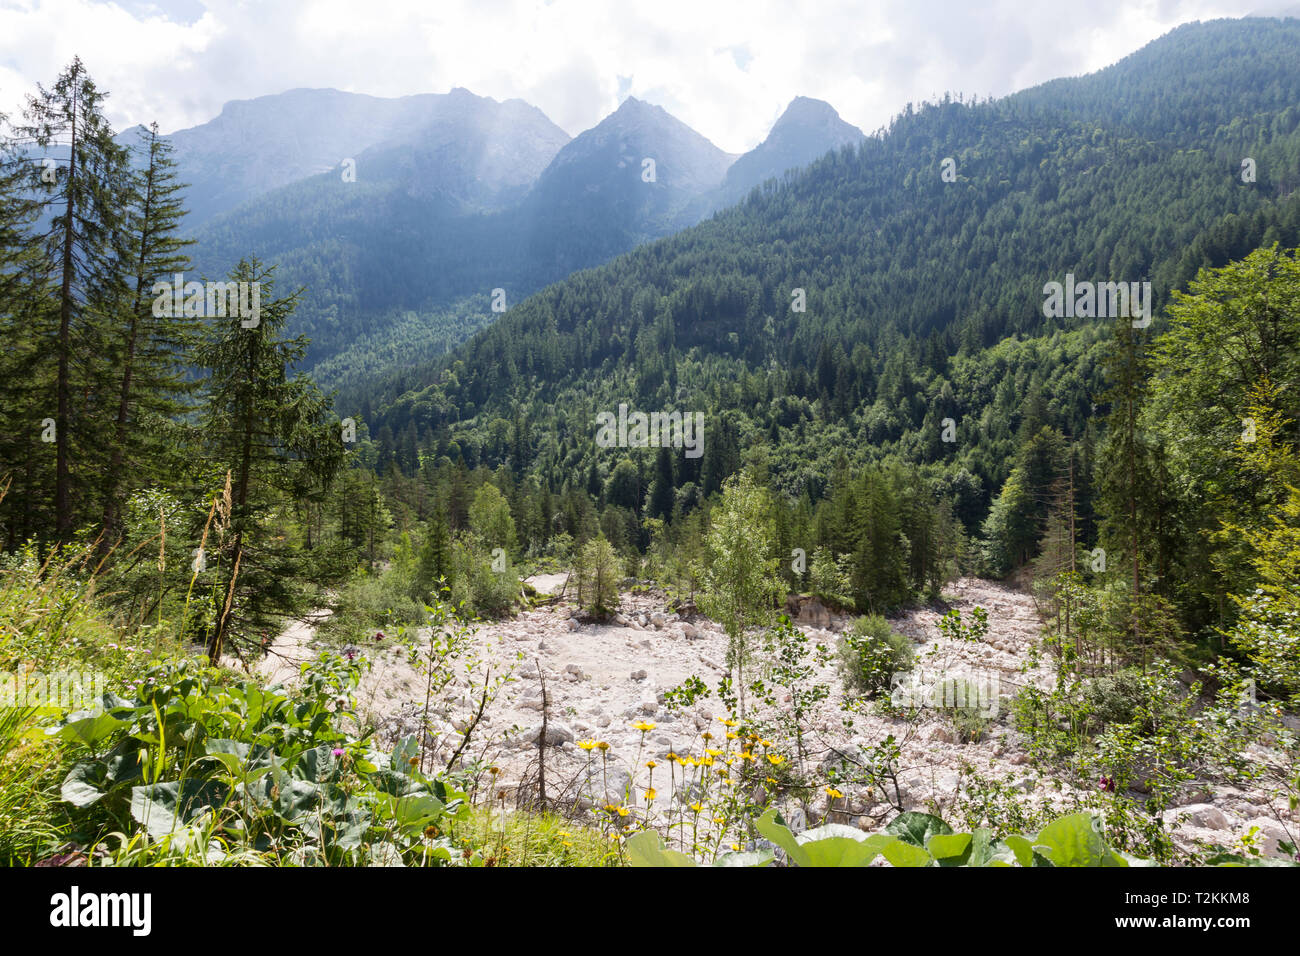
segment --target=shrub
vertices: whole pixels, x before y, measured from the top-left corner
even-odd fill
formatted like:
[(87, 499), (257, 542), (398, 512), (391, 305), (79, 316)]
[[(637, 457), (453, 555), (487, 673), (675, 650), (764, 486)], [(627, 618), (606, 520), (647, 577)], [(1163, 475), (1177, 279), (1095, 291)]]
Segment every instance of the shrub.
[[(475, 538), (460, 538), (453, 547), (454, 583), (452, 587), (452, 603), (482, 616), (498, 616), (508, 611), (519, 596), (520, 586), (518, 575), (505, 552), (500, 552), (496, 558)], [(494, 561), (501, 562), (494, 567)]]
[(608, 617), (616, 608), (619, 601), (618, 582), (622, 572), (618, 558), (609, 542), (603, 536), (587, 541), (581, 550), (575, 570), (575, 579), (577, 602), (581, 607), (598, 618)]
[(910, 639), (893, 631), (886, 619), (879, 615), (867, 615), (857, 619), (841, 640), (839, 651), (839, 668), (846, 690), (864, 696), (873, 696), (889, 689), (893, 674), (910, 670), (912, 665), (913, 649)]
[(838, 558), (825, 548), (818, 548), (813, 552), (809, 575), (811, 593), (826, 605), (842, 608), (853, 607), (853, 602), (850, 595), (852, 588), (850, 562), (844, 555)]
[(964, 678), (948, 678), (941, 690), (949, 722), (960, 743), (971, 743), (978, 742), (994, 721), (982, 709), (987, 705), (980, 688)]

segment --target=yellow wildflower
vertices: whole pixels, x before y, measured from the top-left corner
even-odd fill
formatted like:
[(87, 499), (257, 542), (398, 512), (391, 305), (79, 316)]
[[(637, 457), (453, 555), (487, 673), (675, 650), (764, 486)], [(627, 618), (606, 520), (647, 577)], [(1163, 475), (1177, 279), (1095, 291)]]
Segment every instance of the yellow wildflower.
[(632, 728), (645, 733), (655, 729), (656, 723), (652, 721), (640, 720), (632, 725)]

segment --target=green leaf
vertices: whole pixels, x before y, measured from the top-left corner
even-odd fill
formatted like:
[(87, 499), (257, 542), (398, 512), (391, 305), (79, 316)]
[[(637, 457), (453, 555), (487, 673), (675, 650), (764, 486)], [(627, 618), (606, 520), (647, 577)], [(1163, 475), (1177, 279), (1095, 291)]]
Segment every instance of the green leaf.
[(105, 712), (72, 721), (52, 732), (62, 739), (74, 742), (79, 742), (92, 749), (122, 727), (128, 726), (129, 722)]
[(762, 867), (774, 863), (775, 857), (771, 851), (739, 851), (724, 853), (713, 862), (713, 867)]
[(133, 819), (144, 826), (150, 835), (156, 838), (164, 836), (182, 826), (206, 807), (218, 807), (225, 803), (229, 789), (221, 781), (188, 779), (161, 784), (132, 787), (130, 809)]
[(941, 819), (931, 814), (909, 811), (901, 814), (886, 826), (886, 832), (897, 836), (900, 840), (919, 848), (924, 848), (931, 837), (937, 834), (948, 835), (954, 831)]
[(929, 866), (933, 861), (932, 855), (923, 848), (904, 841), (898, 837), (892, 837), (880, 850), (890, 864), (896, 867), (920, 867)]
[(106, 794), (102, 787), (104, 771), (104, 765), (97, 761), (83, 761), (73, 766), (61, 785), (61, 798), (76, 807), (84, 807), (92, 805)]
[(1127, 861), (1109, 848), (1106, 843), (1101, 818), (1084, 812), (1069, 815), (1058, 819), (1047, 825), (1034, 840), (1034, 848), (1040, 851), (1055, 867), (1128, 866)]
[(1033, 845), (1027, 838), (1017, 835), (1010, 835), (1005, 838), (1003, 842), (1012, 852), (1017, 863), (1022, 866), (1026, 867), (1034, 865), (1034, 856)]
[(929, 839), (926, 848), (929, 852), (941, 866), (960, 866), (967, 865), (971, 853), (972, 841), (972, 834), (964, 833), (962, 834), (936, 834)]
[(966, 865), (974, 867), (984, 866), (989, 862), (993, 855), (992, 832), (986, 828), (979, 828), (972, 832), (972, 842)]
[(694, 859), (680, 852), (664, 848), (657, 832), (650, 830), (643, 830), (626, 839), (625, 845), (628, 855), (629, 865), (636, 867), (693, 867), (697, 865)]
[(808, 853), (798, 842), (791, 831), (785, 826), (777, 821), (777, 813), (775, 808), (769, 808), (755, 823), (755, 827), (761, 835), (785, 851), (791, 861), (798, 866), (810, 866)]

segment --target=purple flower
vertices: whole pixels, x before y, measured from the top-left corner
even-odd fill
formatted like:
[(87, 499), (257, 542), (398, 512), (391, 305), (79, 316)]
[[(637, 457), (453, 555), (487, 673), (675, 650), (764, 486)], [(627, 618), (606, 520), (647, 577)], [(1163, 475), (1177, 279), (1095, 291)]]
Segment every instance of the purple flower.
[(1099, 781), (1100, 789), (1105, 792), (1115, 792), (1115, 783), (1112, 777), (1102, 776)]
[(332, 751), (332, 755), (336, 758), (340, 758), (345, 754), (345, 750), (341, 748), (334, 748)]

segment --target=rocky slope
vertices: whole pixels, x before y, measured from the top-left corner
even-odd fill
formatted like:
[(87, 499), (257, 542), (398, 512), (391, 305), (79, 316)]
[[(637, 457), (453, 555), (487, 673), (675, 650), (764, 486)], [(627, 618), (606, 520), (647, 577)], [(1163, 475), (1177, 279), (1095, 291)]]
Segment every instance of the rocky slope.
[[(660, 594), (624, 593), (618, 615), (607, 623), (583, 622), (566, 599), (481, 627), (475, 637), (483, 666), (515, 673), (470, 733), (466, 754), (481, 761), (480, 781), (500, 798), (524, 805), (536, 801), (539, 753), (544, 753), (547, 796), (550, 806), (577, 810), (622, 804), (655, 818), (671, 817), (698, 795), (669, 764), (669, 753), (703, 755), (707, 746), (728, 750), (721, 704), (713, 697), (676, 711), (665, 704), (665, 693), (695, 675), (713, 688), (724, 673), (727, 641), (719, 625), (698, 615), (688, 620), (668, 611)], [(967, 618), (976, 605), (988, 611), (989, 631), (983, 642), (952, 641), (939, 632), (937, 608), (913, 609), (892, 621), (895, 629), (913, 639), (916, 656), (911, 698), (924, 704), (924, 688), (961, 676), (983, 691), (976, 703), (988, 719), (978, 740), (963, 740), (947, 710), (937, 706), (900, 707), (894, 716), (864, 708), (845, 727), (844, 694), (832, 660), (817, 669), (830, 691), (804, 722), (807, 771), (868, 760), (874, 746), (892, 736), (900, 749), (887, 793), (842, 783), (844, 797), (833, 800), (819, 789), (813, 799), (786, 803), (786, 815), (816, 824), (825, 818), (876, 829), (896, 812), (894, 806), (943, 813), (963, 794), (969, 797), (973, 773), (1008, 788), (1018, 803), (1067, 807), (1088, 795), (1034, 771), (1009, 715), (1010, 698), (1024, 685), (1051, 686), (1054, 673), (1031, 652), (1041, 630), (1033, 602), (1024, 592), (981, 579), (961, 579), (944, 596)], [(1191, 786), (1182, 805), (1168, 813), (1178, 846), (1191, 850), (1198, 840), (1226, 844), (1257, 826), (1266, 852), (1288, 837), (1279, 816), (1296, 832), (1296, 814), (1266, 792)], [(361, 711), (381, 727), (381, 739), (421, 731), (426, 680), (387, 636), (365, 652), (374, 663), (359, 692)], [(480, 700), (474, 682), (460, 675), (430, 710), (434, 750), (445, 758), (472, 725)], [(814, 604), (803, 607), (797, 624), (811, 641), (834, 649), (847, 621)], [(273, 648), (291, 663), (303, 659), (309, 632), (297, 624)], [(772, 752), (798, 759), (791, 740), (773, 740)], [(541, 591), (560, 590), (564, 575), (532, 581)], [(608, 743), (607, 751), (581, 749), (583, 740)], [(297, 667), (281, 664), (273, 677), (284, 680)], [(545, 746), (540, 748), (544, 686), (546, 695)], [(657, 794), (647, 812), (644, 790), (652, 783)], [(894, 701), (907, 705), (905, 687), (896, 689)], [(658, 764), (651, 780), (647, 759)]]

